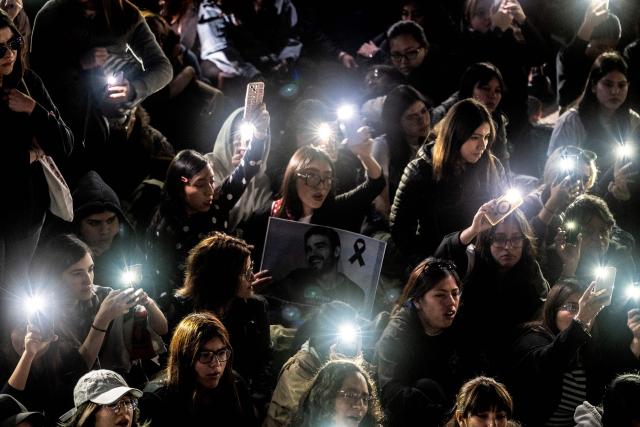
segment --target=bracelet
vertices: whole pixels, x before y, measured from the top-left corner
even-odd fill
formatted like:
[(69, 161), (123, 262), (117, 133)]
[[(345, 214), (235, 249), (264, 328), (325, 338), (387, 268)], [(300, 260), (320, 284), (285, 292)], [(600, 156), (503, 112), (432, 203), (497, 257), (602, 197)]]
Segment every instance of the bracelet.
[(91, 327), (92, 328), (100, 332), (106, 333), (107, 331), (107, 329), (103, 329), (96, 327), (92, 322)]

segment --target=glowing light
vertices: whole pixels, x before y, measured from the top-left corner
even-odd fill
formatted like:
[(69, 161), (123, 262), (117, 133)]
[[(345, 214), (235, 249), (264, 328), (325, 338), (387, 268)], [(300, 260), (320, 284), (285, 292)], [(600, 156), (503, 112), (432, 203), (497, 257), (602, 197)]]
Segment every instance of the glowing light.
[(624, 143), (624, 144), (619, 145), (616, 150), (617, 154), (618, 157), (622, 159), (623, 158), (628, 158), (632, 156), (634, 151), (633, 146), (628, 143)]
[(115, 85), (117, 83), (117, 79), (115, 75), (110, 75), (112, 76), (107, 77), (107, 84), (111, 86)]
[(240, 126), (240, 131), (241, 139), (244, 141), (248, 141), (252, 139), (254, 135), (255, 127), (252, 123), (248, 122), (243, 122)]
[(568, 221), (570, 222), (566, 222), (565, 225), (566, 229), (571, 231), (576, 229), (576, 223), (572, 221)]
[(121, 274), (121, 280), (124, 285), (128, 287), (138, 285), (142, 280), (142, 268), (141, 264), (136, 264), (125, 268), (125, 269)]
[(346, 104), (341, 106), (337, 109), (337, 118), (341, 121), (346, 121), (352, 119), (355, 114), (355, 109), (353, 105)]
[(563, 157), (560, 161), (560, 165), (563, 171), (570, 171), (574, 169), (575, 167), (575, 158), (569, 157)]
[(330, 140), (333, 136), (333, 132), (330, 125), (327, 123), (322, 123), (317, 127), (316, 132), (316, 134), (318, 138), (322, 141), (326, 141)]
[(338, 335), (340, 340), (345, 343), (353, 343), (356, 341), (358, 334), (358, 329), (354, 325), (349, 323), (346, 323), (341, 325), (338, 329)]
[(46, 300), (42, 297), (38, 295), (34, 295), (26, 298), (24, 302), (26, 311), (31, 315), (40, 312), (44, 311), (46, 307)]
[(640, 287), (636, 286), (633, 283), (626, 288), (626, 295), (630, 298), (636, 301), (640, 299)]
[(521, 199), (523, 199), (519, 190), (515, 188), (511, 188), (505, 193), (505, 197), (510, 201), (512, 202), (512, 203)]
[(607, 274), (607, 271), (605, 267), (596, 267), (594, 270), (594, 275), (596, 279), (602, 279), (606, 278)]

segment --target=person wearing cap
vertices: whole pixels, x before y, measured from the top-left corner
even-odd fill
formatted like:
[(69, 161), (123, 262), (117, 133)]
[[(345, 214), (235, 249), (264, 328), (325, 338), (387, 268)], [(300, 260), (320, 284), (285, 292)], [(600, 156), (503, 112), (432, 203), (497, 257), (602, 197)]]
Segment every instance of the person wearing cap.
[(42, 413), (36, 412), (29, 412), (25, 406), (23, 405), (12, 396), (5, 394), (0, 394), (0, 427), (40, 427), (44, 426), (44, 417)]
[(138, 427), (142, 425), (138, 423), (139, 412), (137, 408), (138, 400), (143, 394), (140, 390), (129, 387), (122, 376), (113, 371), (101, 369), (92, 371), (86, 374), (79, 380), (74, 389), (74, 407), (60, 418), (60, 424), (66, 427)]

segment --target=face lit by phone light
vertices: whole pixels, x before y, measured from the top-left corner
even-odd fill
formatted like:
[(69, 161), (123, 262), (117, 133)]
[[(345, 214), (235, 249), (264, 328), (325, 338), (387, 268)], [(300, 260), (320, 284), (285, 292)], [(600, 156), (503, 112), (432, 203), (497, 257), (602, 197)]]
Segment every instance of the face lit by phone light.
[(489, 143), (491, 135), (491, 127), (489, 123), (482, 123), (472, 134), (467, 141), (464, 142), (460, 148), (460, 156), (466, 163), (473, 164), (477, 163), (484, 153)]
[[(303, 207), (303, 212), (304, 216), (312, 215), (315, 210), (320, 208), (329, 194), (332, 188), (333, 172), (332, 166), (324, 160), (318, 159), (309, 163), (308, 166), (299, 173), (296, 178), (296, 192)], [(321, 181), (317, 185), (313, 185), (314, 177), (320, 177)]]
[(494, 232), (490, 249), (491, 254), (494, 260), (502, 270), (508, 270), (512, 268), (519, 262), (522, 257), (524, 244), (526, 239), (516, 221), (508, 218), (496, 226)]
[(368, 411), (368, 405), (369, 389), (365, 378), (361, 373), (356, 372), (349, 375), (344, 379), (337, 397), (335, 401), (333, 421), (332, 426), (337, 427), (358, 427)]
[(187, 212), (189, 215), (197, 213), (204, 213), (209, 211), (215, 199), (215, 184), (213, 170), (209, 164), (184, 183), (184, 194)]
[(558, 310), (556, 314), (556, 325), (559, 331), (563, 331), (571, 325), (572, 321), (578, 313), (579, 305), (580, 294), (574, 293), (569, 296), (564, 303)]
[(597, 258), (604, 255), (608, 250), (612, 231), (612, 227), (607, 225), (598, 215), (592, 215), (591, 217), (581, 229), (582, 239), (581, 253), (583, 257)]
[(94, 267), (94, 263), (90, 254), (86, 253), (81, 259), (63, 271), (62, 276), (63, 285), (66, 286), (66, 292), (71, 299), (81, 301), (85, 301), (90, 300), (93, 294)]

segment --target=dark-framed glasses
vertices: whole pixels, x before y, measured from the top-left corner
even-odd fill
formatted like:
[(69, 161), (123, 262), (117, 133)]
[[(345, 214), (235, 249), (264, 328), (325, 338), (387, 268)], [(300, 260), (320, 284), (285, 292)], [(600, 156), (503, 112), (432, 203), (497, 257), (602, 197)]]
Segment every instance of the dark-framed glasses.
[(332, 175), (322, 176), (320, 174), (310, 171), (303, 171), (298, 173), (297, 172), (297, 176), (303, 179), (306, 185), (312, 187), (318, 187), (323, 184), (327, 187), (331, 187), (335, 178)]
[(363, 402), (366, 406), (373, 400), (372, 396), (367, 393), (359, 393), (350, 391), (341, 390), (337, 391), (339, 396), (347, 401), (352, 404)]
[(420, 52), (423, 48), (424, 47), (419, 47), (407, 51), (403, 53), (397, 52), (392, 52), (390, 55), (391, 59), (395, 62), (399, 62), (403, 59), (407, 61), (412, 61), (416, 60)]
[(509, 238), (505, 236), (496, 236), (492, 237), (491, 242), (494, 246), (501, 248), (506, 248), (507, 244), (510, 244), (512, 248), (521, 248), (523, 245), (525, 239), (525, 235), (519, 235), (517, 236), (513, 236)]
[(111, 404), (105, 405), (107, 407), (115, 414), (119, 414), (123, 409), (129, 412), (133, 412), (137, 408), (138, 404), (138, 400), (134, 398), (128, 398), (126, 399), (121, 399), (116, 402)]
[(23, 43), (23, 38), (20, 36), (16, 36), (11, 39), (5, 44), (0, 46), (0, 58), (4, 57), (9, 49), (10, 50), (16, 51), (22, 47)]
[(198, 353), (198, 361), (203, 364), (208, 364), (212, 363), (214, 359), (219, 363), (224, 363), (228, 361), (231, 355), (231, 350), (228, 348), (224, 348), (216, 351), (211, 351), (203, 350)]

